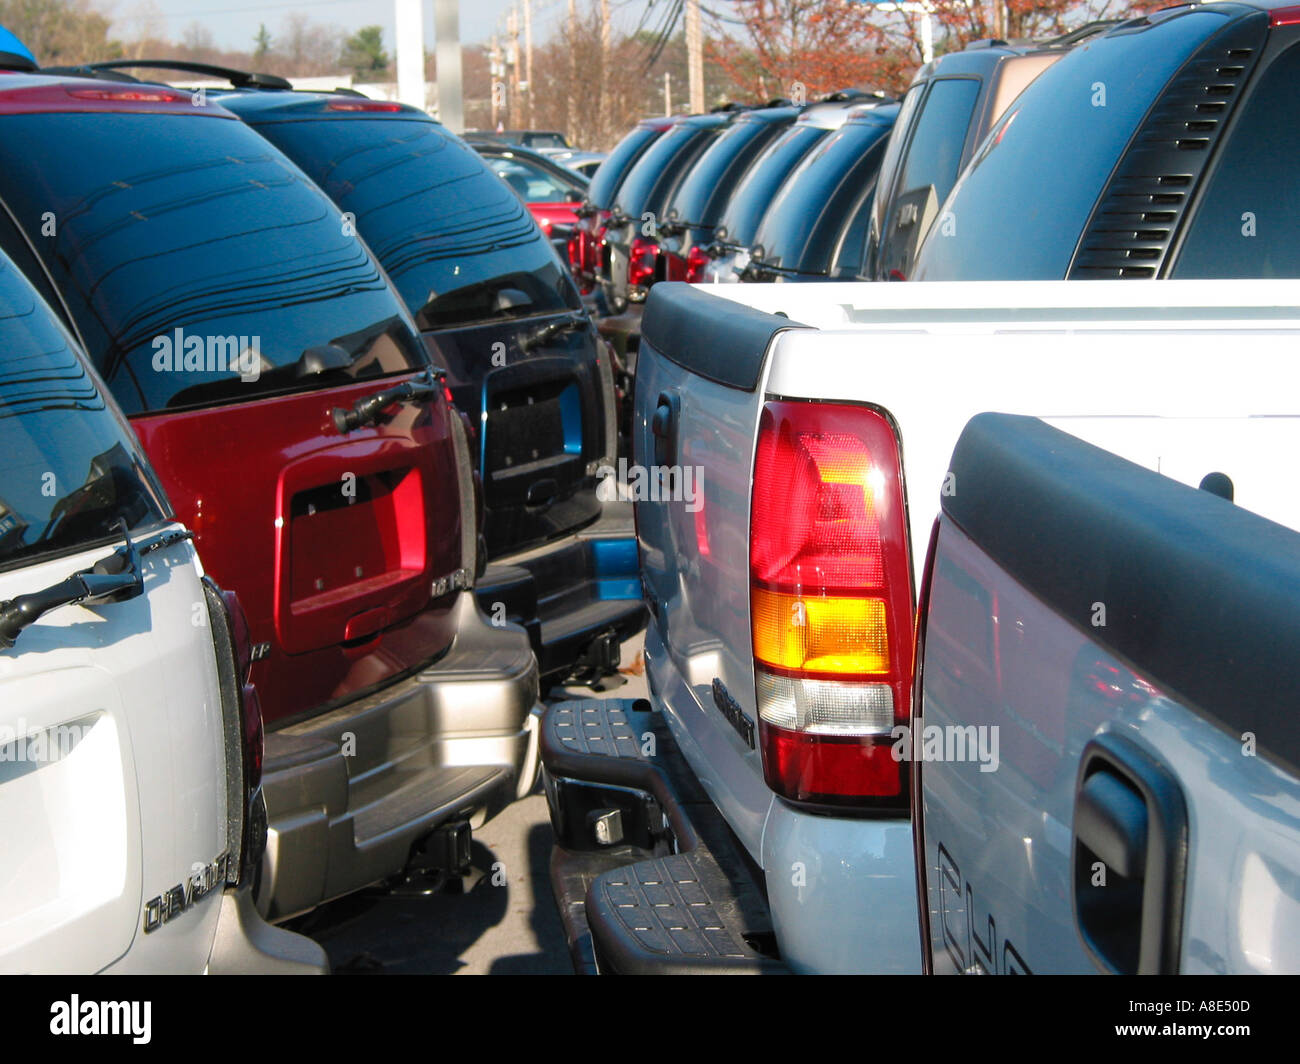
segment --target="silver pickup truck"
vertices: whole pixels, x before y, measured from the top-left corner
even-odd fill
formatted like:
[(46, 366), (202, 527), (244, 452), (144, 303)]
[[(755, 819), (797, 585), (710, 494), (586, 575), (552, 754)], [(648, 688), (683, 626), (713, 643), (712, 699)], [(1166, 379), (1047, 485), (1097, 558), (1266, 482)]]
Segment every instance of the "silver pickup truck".
[(579, 969), (605, 971), (724, 970), (900, 973), (922, 970), (911, 775), (899, 731), (911, 728), (915, 597), (938, 503), (966, 497), (963, 475), (950, 466), (954, 445), (969, 419), (987, 409), (1043, 417), (1056, 427), (1190, 486), (1231, 493), (1239, 506), (1300, 529), (1300, 499), (1282, 490), (1300, 435), (1292, 389), (1300, 314), (1293, 285), (1279, 283), (1055, 284), (655, 286), (647, 306), (638, 374), (633, 463), (612, 472), (635, 501), (642, 581), (652, 617), (645, 641), (650, 697), (644, 704), (568, 703), (550, 712), (540, 742), (558, 841), (552, 878)]
[(1293, 704), (1300, 666), (1300, 536), (1206, 491), (1185, 487), (1031, 418), (985, 413), (968, 423), (952, 456), (959, 491), (943, 498), (924, 581), (913, 722), (903, 748), (911, 761), (923, 906), (923, 964), (933, 972), (1297, 973), (1300, 969), (1300, 722)]

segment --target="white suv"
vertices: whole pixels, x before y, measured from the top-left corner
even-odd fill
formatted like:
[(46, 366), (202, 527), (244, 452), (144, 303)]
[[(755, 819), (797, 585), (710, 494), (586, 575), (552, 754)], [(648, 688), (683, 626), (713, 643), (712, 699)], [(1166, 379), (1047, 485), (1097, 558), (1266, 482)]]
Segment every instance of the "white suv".
[(0, 254), (0, 849), (0, 972), (324, 972), (326, 956), (316, 943), (264, 923), (252, 905), (250, 876), (265, 846), (266, 828), (260, 789), (262, 732), (255, 692), (245, 683), (249, 661), (237, 604), (206, 579), (187, 532), (177, 522), (129, 426), (68, 334), (13, 264)]

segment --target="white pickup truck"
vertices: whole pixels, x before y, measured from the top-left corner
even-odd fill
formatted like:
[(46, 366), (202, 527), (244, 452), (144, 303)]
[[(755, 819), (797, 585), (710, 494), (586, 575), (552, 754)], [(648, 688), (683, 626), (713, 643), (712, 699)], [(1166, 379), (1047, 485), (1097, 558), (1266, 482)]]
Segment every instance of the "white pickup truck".
[[(1280, 524), (1300, 529), (1300, 498), (1283, 488), (1300, 442), (1295, 350), (1300, 337), (1300, 291), (1286, 282), (1054, 283), (655, 286), (647, 306), (637, 378), (633, 468), (625, 470), (636, 510), (644, 589), (652, 617), (645, 644), (652, 703), (601, 710), (593, 702), (559, 708), (543, 727), (542, 749), (557, 838), (552, 877), (579, 969), (609, 971), (720, 970), (909, 973), (922, 969), (909, 764), (899, 758), (899, 728), (910, 725), (916, 589), (940, 501), (964, 490), (949, 460), (965, 423), (984, 410), (1030, 415), (1168, 477), (1219, 493)], [(689, 771), (671, 767), (664, 751), (680, 754)]]

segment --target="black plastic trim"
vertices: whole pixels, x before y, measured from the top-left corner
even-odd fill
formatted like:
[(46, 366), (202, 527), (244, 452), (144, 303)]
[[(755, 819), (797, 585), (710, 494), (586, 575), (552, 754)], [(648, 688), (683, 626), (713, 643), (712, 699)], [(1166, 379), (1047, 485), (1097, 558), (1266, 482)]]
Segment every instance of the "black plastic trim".
[[(941, 497), (942, 512), (1012, 577), (1070, 622), (1199, 715), (1235, 735), (1254, 732), (1260, 751), (1300, 772), (1300, 717), (1294, 703), (1300, 680), (1300, 535), (1207, 492), (1196, 490), (1092, 446), (1034, 418), (992, 413), (977, 415), (965, 427), (952, 457), (956, 493)], [(1093, 627), (1093, 603), (1105, 603), (1106, 625)]]
[(799, 323), (715, 296), (685, 282), (663, 282), (651, 288), (641, 328), (643, 344), (649, 344), (660, 355), (696, 375), (731, 388), (751, 392), (758, 387), (768, 347), (774, 337), (787, 329), (808, 327)]
[(1162, 276), (1170, 261), (1170, 251), (1204, 177), (1214, 161), (1215, 151), (1253, 73), (1268, 36), (1268, 15), (1256, 11), (1230, 22), (1199, 47), (1159, 93), (1117, 163), (1079, 239), (1066, 275), (1068, 279), (1151, 278)]

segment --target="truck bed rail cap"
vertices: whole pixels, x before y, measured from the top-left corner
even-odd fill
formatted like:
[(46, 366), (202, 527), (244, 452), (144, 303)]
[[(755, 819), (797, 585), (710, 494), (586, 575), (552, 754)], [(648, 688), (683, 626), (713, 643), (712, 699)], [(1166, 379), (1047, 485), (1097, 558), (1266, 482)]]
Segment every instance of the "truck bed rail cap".
[(651, 288), (642, 325), (642, 337), (656, 352), (694, 374), (723, 385), (746, 391), (754, 391), (758, 386), (767, 349), (774, 336), (788, 329), (809, 327), (798, 322), (714, 296), (693, 285), (675, 282), (657, 284)]
[[(1009, 574), (1066, 619), (1190, 709), (1233, 734), (1255, 733), (1260, 747), (1294, 771), (1300, 770), (1300, 716), (1294, 709), (1300, 681), (1300, 534), (1215, 496), (1155, 473), (1030, 417), (984, 413), (967, 422), (953, 454), (951, 470), (956, 490), (941, 497), (942, 512)], [(1106, 626), (1094, 627), (1089, 620), (1097, 602), (1106, 604)]]

